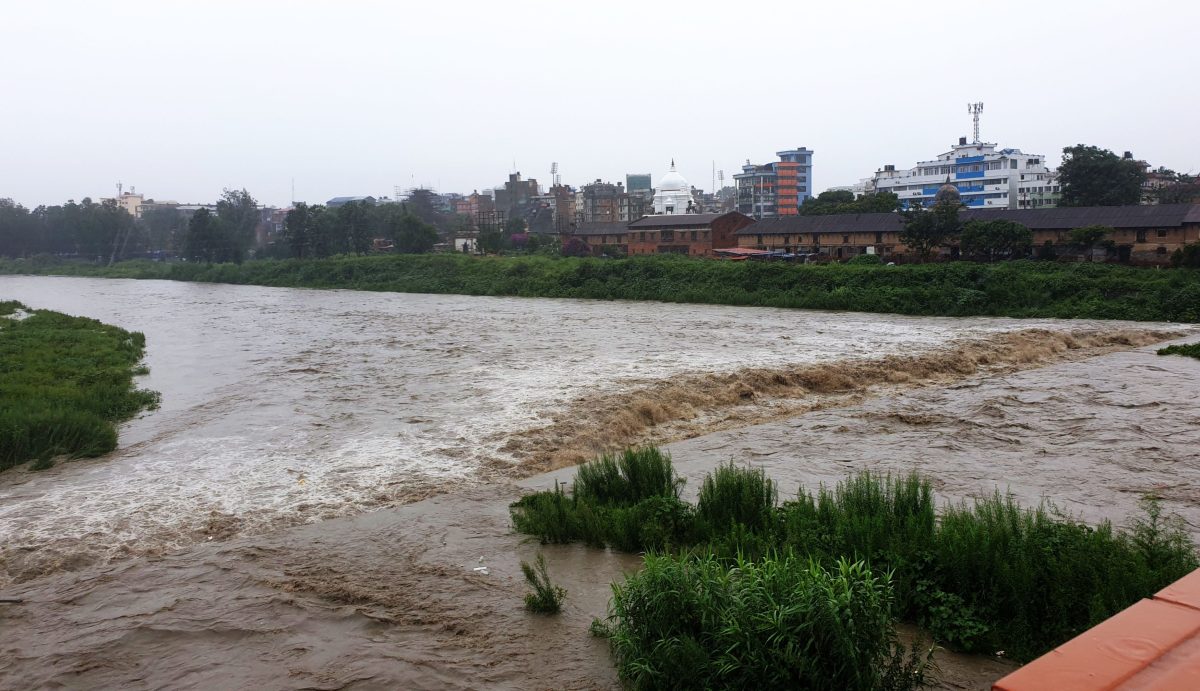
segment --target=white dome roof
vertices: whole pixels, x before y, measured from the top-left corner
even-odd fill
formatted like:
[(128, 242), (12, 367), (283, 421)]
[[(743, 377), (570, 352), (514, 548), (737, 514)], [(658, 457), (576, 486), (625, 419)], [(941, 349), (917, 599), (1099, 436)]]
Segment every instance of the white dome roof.
[(657, 187), (658, 191), (690, 191), (690, 186), (687, 180), (674, 170), (674, 165), (672, 165), (672, 169), (659, 180)]

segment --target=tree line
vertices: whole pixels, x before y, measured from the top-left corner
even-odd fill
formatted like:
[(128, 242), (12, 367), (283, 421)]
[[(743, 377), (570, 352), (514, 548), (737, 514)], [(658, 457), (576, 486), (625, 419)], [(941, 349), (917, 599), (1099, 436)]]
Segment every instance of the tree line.
[(374, 205), (359, 200), (334, 207), (298, 203), (286, 215), (280, 246), (276, 247), (274, 253), (302, 259), (327, 257), (339, 254), (366, 254), (374, 249), (377, 237), (391, 243), (391, 251), (408, 254), (429, 252), (439, 240), (439, 233), (435, 226), (423, 220), (405, 204), (386, 204)]
[(42, 254), (74, 257), (105, 264), (152, 253), (177, 253), (188, 258), (209, 261), (242, 261), (255, 246), (255, 233), (260, 221), (260, 212), (254, 198), (245, 190), (226, 189), (217, 202), (215, 214), (203, 209), (193, 214), (191, 221), (174, 206), (151, 206), (137, 219), (113, 199), (97, 202), (85, 197), (81, 202), (69, 201), (62, 205), (42, 206), (29, 209), (8, 199), (0, 199), (0, 257), (29, 257)]

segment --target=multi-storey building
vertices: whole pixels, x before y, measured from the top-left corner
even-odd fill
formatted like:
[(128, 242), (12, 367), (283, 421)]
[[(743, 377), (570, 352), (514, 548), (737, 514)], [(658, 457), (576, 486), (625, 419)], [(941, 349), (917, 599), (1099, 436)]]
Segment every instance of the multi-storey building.
[(575, 196), (575, 223), (586, 224), (621, 222), (628, 223), (646, 215), (650, 206), (650, 200), (641, 192), (632, 194), (626, 191), (622, 183), (607, 183), (597, 179), (595, 182), (582, 186)]
[(737, 209), (740, 213), (757, 218), (796, 215), (802, 202), (812, 195), (812, 161), (813, 151), (803, 147), (777, 152), (780, 161), (759, 165), (751, 164), (748, 160), (741, 173), (734, 176), (738, 194)]
[(1054, 171), (1047, 167), (1044, 155), (1027, 154), (1018, 149), (1008, 148), (997, 150), (995, 144), (980, 142), (968, 143), (966, 137), (961, 137), (956, 145), (933, 160), (921, 162), (911, 169), (897, 170), (894, 165), (887, 165), (875, 173), (871, 184), (876, 192), (894, 192), (905, 207), (915, 202), (929, 206), (941, 185), (949, 183), (958, 189), (963, 204), (971, 208), (994, 209), (1042, 208), (1056, 206), (1060, 191), (1060, 186)]

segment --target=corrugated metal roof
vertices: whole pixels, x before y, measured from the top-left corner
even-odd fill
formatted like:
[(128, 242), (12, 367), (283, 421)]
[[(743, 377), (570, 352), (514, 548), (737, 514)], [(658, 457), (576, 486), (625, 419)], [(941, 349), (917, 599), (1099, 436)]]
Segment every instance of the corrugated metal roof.
[[(1086, 207), (1062, 207), (1042, 209), (965, 209), (960, 212), (960, 219), (964, 222), (975, 220), (1008, 220), (1024, 225), (1032, 230), (1068, 229), (1094, 225), (1110, 226), (1116, 228), (1160, 228), (1177, 227), (1187, 223), (1200, 223), (1200, 204), (1172, 204), (1168, 205)], [(822, 233), (879, 232), (899, 231), (903, 225), (903, 217), (897, 213), (875, 213), (810, 216), (790, 216), (764, 219), (737, 231), (738, 235), (768, 235)]]
[(654, 215), (646, 216), (629, 224), (629, 229), (641, 229), (701, 226), (707, 226), (720, 218), (731, 215), (744, 216), (737, 212), (728, 212), (724, 213), (688, 214), (660, 215)]

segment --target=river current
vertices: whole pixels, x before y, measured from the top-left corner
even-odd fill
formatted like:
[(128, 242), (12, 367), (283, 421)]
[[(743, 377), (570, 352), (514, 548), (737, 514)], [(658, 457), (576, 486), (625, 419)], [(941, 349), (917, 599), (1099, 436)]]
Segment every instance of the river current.
[[(148, 374), (138, 384), (162, 392), (162, 406), (122, 425), (119, 449), (103, 458), (62, 462), (42, 473), (19, 468), (0, 474), (0, 583), (27, 602), (9, 611), (0, 686), (175, 686), (431, 688), (614, 688), (617, 684), (605, 648), (582, 633), (593, 616), (603, 616), (611, 582), (637, 559), (573, 546), (547, 550), (552, 570), (572, 594), (561, 622), (533, 622), (520, 611), (520, 561), (538, 549), (510, 532), (505, 505), (520, 493), (512, 472), (577, 427), (591, 431), (622, 419), (622, 406), (667, 416), (650, 427), (683, 432), (662, 436), (693, 493), (703, 473), (727, 459), (765, 467), (786, 494), (862, 469), (927, 472), (943, 500), (958, 500), (1006, 488), (1030, 504), (1048, 496), (1088, 520), (1127, 517), (1141, 495), (1152, 491), (1198, 535), (1200, 369), (1193, 360), (1156, 357), (1148, 343), (1198, 330), (1178, 325), (1044, 320), (951, 319), (713, 306), (374, 293), (122, 280), (0, 276), (0, 298), (94, 318), (146, 333)], [(798, 381), (797, 390), (841, 396), (809, 409), (780, 407), (768, 397)], [(1005, 668), (967, 660), (952, 685), (983, 688)], [(747, 390), (716, 412), (689, 408), (721, 399), (723, 387)], [(838, 379), (875, 378), (887, 386), (847, 389)], [(571, 471), (521, 481), (539, 489)]]

